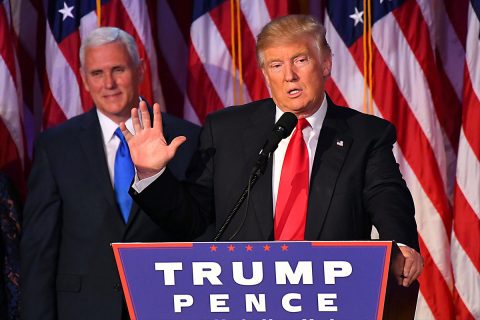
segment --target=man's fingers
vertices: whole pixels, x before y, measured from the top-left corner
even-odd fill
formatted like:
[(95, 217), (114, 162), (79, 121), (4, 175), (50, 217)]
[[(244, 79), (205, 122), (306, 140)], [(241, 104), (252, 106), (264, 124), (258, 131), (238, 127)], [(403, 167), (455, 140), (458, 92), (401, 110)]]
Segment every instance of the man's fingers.
[(142, 120), (143, 128), (151, 128), (151, 124), (150, 115), (146, 102), (142, 100), (139, 104), (141, 116)]
[(411, 285), (418, 277), (421, 273), (423, 269), (423, 258), (418, 252), (413, 249), (406, 246), (401, 246), (400, 249), (405, 258), (405, 263), (404, 265), (402, 278), (400, 279), (401, 285), (407, 287)]
[(130, 132), (126, 127), (125, 123), (123, 122), (121, 122), (120, 125), (120, 129), (126, 140), (128, 142), (133, 136)]
[[(139, 133), (142, 129), (141, 124), (139, 119), (138, 110), (137, 108), (132, 108), (131, 111), (131, 115), (132, 123), (135, 133)], [(123, 130), (122, 131), (123, 133)]]
[(161, 111), (160, 106), (157, 102), (153, 106), (153, 127), (160, 130), (163, 134), (163, 128)]
[(176, 152), (180, 145), (184, 143), (186, 141), (186, 137), (184, 136), (178, 136), (171, 141), (170, 146), (173, 150), (176, 154)]

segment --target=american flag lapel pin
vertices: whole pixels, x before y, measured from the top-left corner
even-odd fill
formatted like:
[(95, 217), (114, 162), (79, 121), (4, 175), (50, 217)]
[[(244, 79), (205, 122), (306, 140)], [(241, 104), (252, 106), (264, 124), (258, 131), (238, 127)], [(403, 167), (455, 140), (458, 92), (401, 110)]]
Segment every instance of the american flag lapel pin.
[(344, 143), (343, 140), (337, 140), (336, 144), (341, 147), (343, 147)]

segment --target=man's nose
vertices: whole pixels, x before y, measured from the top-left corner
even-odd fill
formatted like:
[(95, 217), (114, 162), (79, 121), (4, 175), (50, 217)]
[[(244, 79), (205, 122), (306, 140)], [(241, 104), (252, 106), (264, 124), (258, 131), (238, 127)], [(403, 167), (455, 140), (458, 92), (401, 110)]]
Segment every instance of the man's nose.
[(107, 88), (111, 88), (115, 87), (115, 80), (111, 73), (106, 73), (104, 77), (104, 86)]
[(285, 76), (285, 81), (290, 82), (298, 80), (298, 76), (296, 72), (295, 67), (294, 65), (287, 64), (285, 67), (285, 71), (284, 78)]

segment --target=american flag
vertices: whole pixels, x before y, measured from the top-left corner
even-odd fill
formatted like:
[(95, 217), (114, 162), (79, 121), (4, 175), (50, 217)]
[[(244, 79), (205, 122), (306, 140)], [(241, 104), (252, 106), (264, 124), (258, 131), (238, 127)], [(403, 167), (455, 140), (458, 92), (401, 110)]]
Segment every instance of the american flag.
[[(464, 23), (467, 17), (466, 2), (458, 2), (414, 0), (374, 0), (368, 1), (328, 1), (325, 19), (328, 41), (332, 48), (334, 59), (331, 81), (326, 89), (337, 102), (384, 118), (394, 123), (397, 129), (398, 140), (394, 151), (401, 170), (414, 198), (421, 251), (425, 259), (425, 269), (420, 278), (420, 293), (417, 308), (416, 319), (455, 319), (480, 319), (479, 303), (480, 299), (480, 263), (478, 246), (480, 233), (480, 212), (478, 204), (480, 200), (479, 173), (478, 131), (468, 125), (477, 147), (470, 146), (470, 152), (465, 151), (468, 147), (465, 142), (467, 123), (479, 123), (478, 89), (475, 102), (471, 106), (463, 105), (464, 111), (470, 108), (477, 111), (467, 118), (464, 113), (463, 135), (460, 135), (462, 109), (465, 54)], [(470, 14), (470, 19), (476, 19), (477, 27), (476, 32), (471, 21), (468, 30), (477, 34), (477, 39), (468, 38), (467, 48), (474, 45), (477, 50), (471, 57), (470, 76), (480, 68), (473, 68), (478, 59), (478, 15)], [(469, 185), (463, 185), (468, 192), (463, 204), (459, 199), (460, 178), (469, 176)], [(456, 185), (455, 217), (453, 191)], [(452, 259), (456, 268), (458, 272), (452, 273)], [(467, 203), (474, 207), (469, 211), (465, 210)], [(452, 237), (452, 223), (456, 226)], [(469, 79), (465, 77), (465, 89)]]
[(458, 319), (480, 319), (480, 250), (479, 246), (480, 242), (480, 138), (478, 125), (480, 117), (480, 0), (473, 0), (468, 7), (468, 31), (466, 37), (466, 52), (464, 70), (464, 75), (462, 127), (460, 133), (454, 199), (453, 231), (451, 241), (453, 273), (455, 278), (454, 299)]
[(25, 140), (23, 126), (23, 115), (22, 94), (21, 77), (15, 48), (16, 38), (12, 21), (12, 12), (8, 1), (0, 1), (0, 169), (8, 172), (14, 180), (18, 183), (18, 187), (22, 193), (25, 193), (25, 166), (27, 157)]
[[(315, 13), (324, 20), (328, 40), (334, 55), (332, 76), (326, 89), (335, 102), (388, 119), (397, 126), (398, 142), (394, 150), (401, 170), (414, 198), (421, 249), (425, 259), (416, 319), (480, 319), (480, 189), (480, 138), (476, 126), (480, 120), (480, 54), (479, 1), (417, 0), (345, 0), (341, 1), (243, 0), (176, 1), (108, 0), (73, 1), (19, 0), (11, 2), (12, 14), (5, 0), (0, 8), (0, 57), (0, 170), (7, 170), (15, 162), (20, 174), (27, 169), (33, 140), (37, 133), (91, 108), (92, 103), (80, 80), (78, 50), (82, 38), (96, 26), (118, 26), (133, 35), (147, 64), (147, 73), (141, 92), (149, 101), (159, 101), (166, 111), (200, 124), (209, 112), (269, 96), (255, 59), (255, 37), (266, 22), (278, 16), (301, 11)], [(17, 182), (25, 181), (18, 175)]]

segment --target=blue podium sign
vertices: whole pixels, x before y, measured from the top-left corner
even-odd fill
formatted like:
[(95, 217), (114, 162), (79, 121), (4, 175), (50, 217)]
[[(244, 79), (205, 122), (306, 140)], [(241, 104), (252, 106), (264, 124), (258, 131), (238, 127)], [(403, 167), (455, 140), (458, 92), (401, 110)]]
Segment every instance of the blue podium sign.
[(392, 242), (305, 242), (256, 242), (174, 243), (112, 243), (131, 319), (234, 320), (311, 320), (382, 319)]

